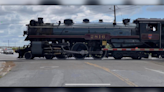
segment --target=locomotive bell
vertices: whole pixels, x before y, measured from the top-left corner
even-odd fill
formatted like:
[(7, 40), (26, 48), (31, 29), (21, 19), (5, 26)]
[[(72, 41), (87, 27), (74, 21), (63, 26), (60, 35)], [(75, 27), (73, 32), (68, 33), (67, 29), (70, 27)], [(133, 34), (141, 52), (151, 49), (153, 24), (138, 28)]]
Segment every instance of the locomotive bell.
[(65, 19), (64, 22), (65, 25), (69, 26), (73, 24), (73, 20), (71, 19)]
[(123, 19), (123, 24), (126, 25), (130, 22), (130, 19)]
[(89, 23), (89, 19), (83, 19), (83, 23)]

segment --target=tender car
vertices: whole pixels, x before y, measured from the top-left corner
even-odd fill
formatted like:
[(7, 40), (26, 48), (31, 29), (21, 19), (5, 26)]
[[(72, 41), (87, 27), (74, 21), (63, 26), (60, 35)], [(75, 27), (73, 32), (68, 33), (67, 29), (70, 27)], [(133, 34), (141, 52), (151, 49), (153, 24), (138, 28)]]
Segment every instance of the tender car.
[(0, 49), (0, 53), (3, 54), (4, 53), (3, 49)]
[(14, 50), (13, 52), (12, 48), (7, 48), (4, 50), (4, 54), (14, 54)]

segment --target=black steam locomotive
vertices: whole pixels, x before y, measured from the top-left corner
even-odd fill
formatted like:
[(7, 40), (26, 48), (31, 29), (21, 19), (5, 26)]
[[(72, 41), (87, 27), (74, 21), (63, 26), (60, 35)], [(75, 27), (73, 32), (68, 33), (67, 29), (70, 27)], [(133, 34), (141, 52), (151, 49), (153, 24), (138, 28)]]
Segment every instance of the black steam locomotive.
[(30, 44), (23, 49), (17, 50), (18, 53), (20, 53), (22, 58), (23, 56), (27, 59), (32, 59), (35, 57), (44, 57), (47, 59), (51, 59), (55, 57), (59, 59), (64, 59), (68, 57), (74, 57), (77, 59), (83, 59), (86, 57), (92, 57), (95, 59), (101, 59), (105, 56), (111, 56), (115, 58), (116, 59), (120, 59), (125, 56), (132, 57), (132, 59), (141, 59), (142, 57), (147, 58), (150, 53), (154, 57), (158, 57), (160, 56), (164, 57), (163, 49), (164, 45), (164, 19), (151, 18), (149, 19), (143, 18), (139, 18), (133, 21), (133, 25), (131, 22), (130, 24), (130, 19), (125, 19), (124, 18), (123, 23), (107, 23), (100, 19), (98, 23), (93, 23), (88, 20), (90, 19), (84, 19), (82, 23), (74, 23), (72, 19), (65, 19), (63, 24), (60, 20), (58, 24), (48, 23), (44, 23), (43, 18), (38, 18), (38, 21), (34, 20), (31, 20), (29, 24), (25, 25), (27, 26), (27, 31), (24, 31), (24, 35), (28, 35), (27, 36), (24, 41), (30, 41)]

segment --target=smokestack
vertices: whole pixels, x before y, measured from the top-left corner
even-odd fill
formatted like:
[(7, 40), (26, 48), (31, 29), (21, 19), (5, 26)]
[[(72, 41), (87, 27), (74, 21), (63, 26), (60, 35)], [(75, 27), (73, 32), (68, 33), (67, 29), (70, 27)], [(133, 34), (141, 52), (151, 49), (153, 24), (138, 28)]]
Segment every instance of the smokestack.
[(102, 23), (104, 21), (101, 19), (99, 19), (99, 22)]

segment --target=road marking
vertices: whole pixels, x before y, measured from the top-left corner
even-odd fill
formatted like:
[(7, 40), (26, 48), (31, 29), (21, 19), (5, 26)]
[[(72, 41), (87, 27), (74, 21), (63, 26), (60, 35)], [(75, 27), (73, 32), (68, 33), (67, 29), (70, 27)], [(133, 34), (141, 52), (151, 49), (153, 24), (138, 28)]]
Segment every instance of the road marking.
[(121, 80), (127, 83), (128, 85), (138, 87), (137, 85), (130, 81), (126, 78), (124, 78), (121, 76), (113, 72), (109, 69), (105, 67), (104, 67), (94, 64), (88, 62), (84, 62), (92, 66), (97, 67), (106, 71), (112, 74)]
[(160, 71), (161, 70), (157, 70), (146, 68), (145, 69), (153, 71), (159, 73), (164, 74), (164, 72)]
[(61, 84), (62, 82), (63, 84), (64, 75), (61, 71), (57, 70), (55, 70), (52, 72), (56, 74), (54, 75), (52, 80), (49, 86), (60, 86)]
[(41, 66), (43, 67), (39, 67), (42, 68), (58, 68), (60, 66)]
[(114, 71), (126, 71), (124, 70), (111, 70)]
[(75, 83), (67, 83), (64, 85), (69, 86), (110, 86), (112, 84), (107, 83), (109, 84), (103, 84), (105, 83), (101, 84), (95, 84), (97, 83), (92, 84), (80, 83), (79, 84)]
[(160, 58), (158, 58), (151, 58), (149, 59), (156, 60)]

